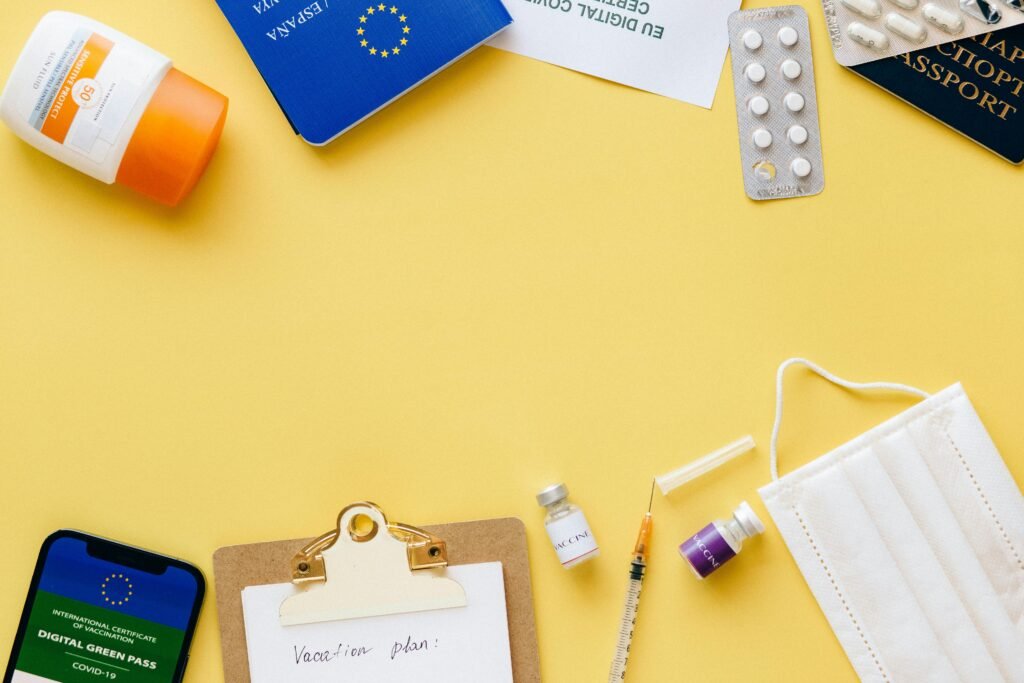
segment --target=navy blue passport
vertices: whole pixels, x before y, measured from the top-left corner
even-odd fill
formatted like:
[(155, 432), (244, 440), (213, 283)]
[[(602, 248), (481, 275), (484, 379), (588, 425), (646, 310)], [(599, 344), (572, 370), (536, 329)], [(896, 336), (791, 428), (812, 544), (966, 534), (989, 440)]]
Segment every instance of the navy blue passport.
[(217, 0), (219, 5), (295, 130), (304, 140), (315, 145), (325, 144), (491, 38), (513, 22), (500, 0), (394, 0), (382, 3), (363, 0)]
[(851, 67), (854, 72), (1013, 163), (1020, 164), (1024, 159), (1024, 25), (1013, 27)]

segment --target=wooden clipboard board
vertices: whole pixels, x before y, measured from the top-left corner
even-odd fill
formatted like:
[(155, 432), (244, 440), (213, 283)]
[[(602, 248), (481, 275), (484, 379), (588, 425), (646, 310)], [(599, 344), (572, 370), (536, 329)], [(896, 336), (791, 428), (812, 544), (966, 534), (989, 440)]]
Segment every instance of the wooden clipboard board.
[[(446, 540), (450, 565), (457, 565), (499, 561), (503, 570), (513, 676), (516, 683), (540, 683), (540, 666), (525, 527), (517, 517), (426, 526), (422, 529)], [(242, 589), (249, 586), (291, 582), (289, 563), (298, 550), (310, 543), (311, 539), (292, 540), (223, 547), (214, 553), (214, 575), (217, 607), (221, 638), (225, 683), (250, 683), (250, 675), (242, 605)]]

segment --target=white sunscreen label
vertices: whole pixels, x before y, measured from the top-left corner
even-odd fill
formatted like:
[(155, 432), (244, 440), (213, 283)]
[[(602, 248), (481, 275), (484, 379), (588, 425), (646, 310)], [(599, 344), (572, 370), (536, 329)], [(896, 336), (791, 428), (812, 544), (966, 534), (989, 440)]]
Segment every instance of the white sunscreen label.
[(64, 47), (47, 54), (45, 63), (40, 66), (35, 84), (38, 95), (27, 122), (45, 136), (89, 158), (96, 163), (102, 163), (120, 135), (141, 94), (141, 83), (148, 75), (147, 62), (140, 68), (129, 47), (123, 46), (87, 28), (77, 29)]
[(546, 529), (560, 561), (563, 566), (579, 560), (597, 551), (598, 547), (595, 539), (583, 512), (577, 511), (565, 517), (547, 524)]

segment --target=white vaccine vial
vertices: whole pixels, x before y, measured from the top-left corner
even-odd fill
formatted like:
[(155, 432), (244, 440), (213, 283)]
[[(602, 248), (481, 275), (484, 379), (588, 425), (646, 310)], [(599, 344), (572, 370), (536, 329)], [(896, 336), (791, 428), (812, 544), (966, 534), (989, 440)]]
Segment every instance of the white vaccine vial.
[(748, 503), (744, 501), (735, 510), (731, 519), (725, 520), (715, 520), (682, 543), (679, 548), (680, 555), (685, 559), (697, 577), (701, 579), (705, 578), (740, 552), (744, 540), (764, 532), (766, 528)]
[(544, 522), (548, 534), (559, 560), (564, 568), (568, 569), (599, 556), (599, 548), (584, 514), (581, 509), (568, 500), (568, 489), (563, 482), (544, 489), (535, 496), (538, 504), (546, 508), (547, 513)]

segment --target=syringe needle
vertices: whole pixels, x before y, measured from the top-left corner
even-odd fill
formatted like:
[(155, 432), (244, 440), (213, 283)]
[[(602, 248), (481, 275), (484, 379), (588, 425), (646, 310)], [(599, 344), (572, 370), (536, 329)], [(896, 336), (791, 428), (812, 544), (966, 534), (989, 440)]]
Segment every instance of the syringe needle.
[(655, 483), (652, 480), (652, 486), (648, 510), (643, 517), (634, 550), (634, 559), (645, 564), (649, 550), (649, 544), (652, 527), (652, 515), (651, 510), (653, 502), (654, 487)]

